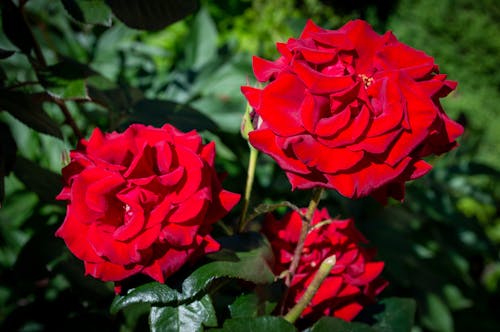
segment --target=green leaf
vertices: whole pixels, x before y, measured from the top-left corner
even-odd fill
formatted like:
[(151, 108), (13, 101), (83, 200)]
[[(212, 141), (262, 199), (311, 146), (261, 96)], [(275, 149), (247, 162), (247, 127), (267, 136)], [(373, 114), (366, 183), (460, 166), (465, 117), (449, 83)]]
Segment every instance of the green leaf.
[(376, 330), (368, 325), (356, 322), (347, 322), (341, 319), (332, 317), (323, 317), (315, 323), (312, 327), (310, 332), (333, 332), (331, 331), (340, 332), (376, 332)]
[(38, 72), (38, 76), (41, 84), (52, 94), (62, 99), (79, 98), (88, 98), (88, 94), (85, 79), (90, 76), (96, 74), (91, 68), (85, 65), (68, 58), (66, 58), (54, 65), (48, 67), (43, 70)]
[(416, 304), (415, 300), (407, 298), (388, 298), (380, 301), (378, 304), (384, 306), (384, 311), (374, 315), (377, 321), (373, 326), (377, 331), (392, 332), (410, 332), (413, 326), (414, 319), (416, 308)]
[(14, 168), (14, 173), (26, 186), (30, 190), (34, 192), (45, 202), (56, 203), (55, 197), (58, 195), (62, 188), (62, 181), (60, 175), (41, 167), (37, 164), (21, 156), (17, 156)]
[(111, 313), (115, 314), (120, 310), (133, 304), (144, 303), (155, 305), (166, 304), (177, 304), (180, 298), (182, 298), (181, 294), (175, 290), (172, 289), (166, 285), (154, 282), (137, 287), (124, 296), (117, 296), (113, 301), (110, 308)]
[(422, 319), (422, 323), (432, 331), (441, 332), (451, 332), (454, 330), (453, 325), (453, 320), (449, 309), (441, 299), (440, 297), (433, 293), (428, 293), (426, 297), (426, 305), (425, 305)]
[(138, 29), (153, 30), (159, 30), (179, 20), (196, 11), (198, 7), (198, 1), (194, 0), (151, 0), (147, 1), (139, 0), (106, 0), (112, 11), (117, 18), (130, 27)]
[(200, 301), (195, 301), (191, 303), (174, 307), (164, 306), (166, 307), (152, 307), (150, 315), (150, 327), (151, 331), (166, 332), (186, 332), (203, 331), (203, 326), (211, 327), (217, 326), (217, 318), (209, 296), (205, 295)]
[(76, 20), (83, 23), (94, 24), (98, 24), (106, 26), (111, 26), (111, 11), (109, 7), (105, 4), (104, 0), (62, 0), (62, 4), (70, 16)]
[[(237, 262), (231, 261), (213, 262), (202, 266), (192, 273), (189, 277), (184, 280), (182, 287), (183, 295), (189, 297), (195, 296), (199, 292), (209, 287), (212, 282), (220, 278), (233, 278), (240, 279), (251, 282), (255, 284), (268, 284), (274, 282), (274, 276), (267, 262), (272, 259), (272, 253), (270, 245), (264, 237), (255, 233), (251, 233), (233, 237), (241, 246), (244, 242), (253, 247), (252, 250), (236, 252), (236, 256), (241, 260)], [(224, 247), (224, 241), (220, 241), (222, 246)]]
[[(155, 282), (140, 286), (136, 288), (124, 296), (117, 296), (114, 300), (111, 306), (111, 312), (115, 313), (132, 304), (139, 303), (148, 303), (154, 305), (176, 305), (189, 302), (194, 298), (207, 291), (213, 282), (222, 278), (231, 278), (240, 279), (257, 284), (268, 284), (274, 282), (274, 275), (268, 265), (267, 261), (271, 259), (272, 252), (269, 243), (260, 235), (256, 233), (237, 235), (232, 240), (240, 243), (240, 248), (245, 247), (249, 250), (241, 252), (236, 252), (237, 261), (222, 261), (212, 262), (202, 266), (196, 270), (182, 282), (182, 293), (172, 289), (166, 285), (160, 284)], [(222, 245), (232, 242), (225, 239), (220, 241)]]
[(54, 136), (58, 138), (62, 138), (62, 133), (59, 127), (42, 109), (42, 104), (38, 99), (38, 95), (30, 94), (26, 94), (22, 92), (12, 91), (0, 90), (0, 110), (4, 110), (8, 112), (17, 119), (33, 129), (40, 132)]
[(208, 117), (190, 106), (177, 103), (172, 101), (160, 100), (142, 99), (133, 106), (133, 111), (127, 120), (126, 125), (136, 122), (159, 127), (167, 123), (171, 124), (183, 131), (189, 131), (195, 129), (200, 130), (217, 131), (217, 125)]
[(206, 64), (217, 58), (217, 43), (218, 35), (215, 24), (208, 12), (205, 8), (202, 8), (196, 16), (189, 34), (186, 39), (185, 50), (185, 66), (194, 70), (198, 70)]
[(32, 34), (24, 19), (20, 9), (10, 0), (1, 0), (2, 14), (2, 25), (3, 31), (9, 40), (22, 51), (27, 54), (34, 48), (35, 42)]
[(249, 332), (262, 332), (266, 331), (279, 332), (294, 332), (298, 330), (290, 323), (281, 317), (271, 316), (261, 316), (252, 319), (248, 318), (239, 318), (229, 319), (225, 321), (222, 329), (213, 329), (209, 331), (226, 332), (242, 331)]
[(266, 315), (270, 315), (272, 311), (275, 307), (277, 303), (271, 303), (267, 301), (261, 301), (256, 293), (250, 293), (239, 296), (229, 307), (230, 312), (232, 318), (255, 317), (263, 314)]

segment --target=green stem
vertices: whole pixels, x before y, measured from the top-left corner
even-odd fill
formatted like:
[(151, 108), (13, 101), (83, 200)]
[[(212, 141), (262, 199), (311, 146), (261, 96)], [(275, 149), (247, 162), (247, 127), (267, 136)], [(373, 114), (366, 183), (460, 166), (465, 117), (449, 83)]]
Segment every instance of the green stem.
[(313, 196), (309, 204), (308, 209), (304, 218), (303, 218), (301, 231), (297, 245), (295, 249), (293, 258), (289, 268), (289, 272), (287, 280), (287, 285), (288, 287), (298, 266), (303, 249), (306, 237), (308, 233), (311, 226), (313, 215), (320, 201), (323, 190), (322, 188), (316, 188), (313, 192)]
[(291, 323), (293, 323), (299, 318), (301, 314), (311, 301), (321, 285), (325, 279), (329, 274), (336, 262), (336, 257), (337, 256), (333, 255), (326, 258), (321, 264), (312, 281), (306, 290), (302, 297), (297, 303), (284, 317), (284, 319)]
[(248, 221), (247, 217), (250, 199), (254, 180), (257, 161), (258, 155), (258, 151), (250, 145), (250, 153), (247, 174), (247, 178), (244, 197), (243, 208), (240, 220), (239, 229), (239, 233), (244, 231)]

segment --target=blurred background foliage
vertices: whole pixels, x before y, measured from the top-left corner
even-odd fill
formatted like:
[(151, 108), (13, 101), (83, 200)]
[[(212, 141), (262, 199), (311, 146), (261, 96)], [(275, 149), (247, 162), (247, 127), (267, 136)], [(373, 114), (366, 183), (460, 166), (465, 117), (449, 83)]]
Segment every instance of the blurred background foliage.
[[(122, 129), (132, 121), (160, 125), (169, 121), (183, 130), (198, 129), (206, 139), (217, 141), (217, 168), (228, 173), (224, 187), (237, 192), (243, 191), (248, 157), (246, 144), (238, 133), (245, 105), (239, 86), (254, 83), (251, 66), (251, 55), (259, 55), (272, 60), (276, 57), (275, 42), (298, 36), (308, 17), (325, 28), (337, 28), (353, 17), (367, 19), (380, 34), (389, 29), (402, 41), (433, 56), (443, 72), (459, 82), (459, 88), (443, 102), (447, 112), (466, 126), (459, 148), (445, 156), (432, 159), (435, 168), (429, 175), (409, 185), (405, 204), (395, 203), (383, 208), (370, 199), (347, 201), (331, 191), (322, 203), (332, 215), (355, 216), (358, 225), (379, 251), (379, 258), (386, 262), (385, 276), (391, 284), (382, 296), (411, 297), (417, 299), (417, 316), (413, 331), (497, 331), (500, 302), (500, 146), (497, 135), (500, 127), (500, 6), (496, 0), (410, 0), (341, 2), (324, 0), (234, 0), (187, 2), (195, 7), (185, 9), (195, 13), (182, 20), (168, 15), (169, 27), (158, 28), (156, 19), (132, 23), (118, 1), (107, 1), (113, 11), (102, 1), (2, 0), (2, 31), (0, 39), (0, 194), (4, 191), (0, 213), (0, 331), (140, 331), (145, 328), (142, 309), (111, 316), (108, 308), (114, 296), (112, 286), (83, 276), (83, 267), (52, 234), (64, 218), (64, 207), (53, 199), (61, 187), (59, 173), (78, 138), (87, 136), (97, 126), (106, 131)], [(304, 206), (310, 197), (299, 191), (292, 192), (283, 174), (269, 158), (260, 156), (253, 202), (277, 202), (285, 199)], [(11, 31), (18, 5), (22, 5), (25, 25)], [(133, 25), (150, 24), (155, 31), (132, 29)], [(225, 221), (230, 224), (237, 215), (239, 207)], [(365, 312), (357, 320), (366, 320), (369, 315)]]

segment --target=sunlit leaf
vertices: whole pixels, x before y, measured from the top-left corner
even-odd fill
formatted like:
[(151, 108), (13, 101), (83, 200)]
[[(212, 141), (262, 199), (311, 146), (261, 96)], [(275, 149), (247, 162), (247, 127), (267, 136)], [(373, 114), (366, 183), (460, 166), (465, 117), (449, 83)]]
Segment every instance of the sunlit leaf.
[(198, 13), (195, 18), (189, 34), (186, 40), (185, 47), (186, 58), (185, 56), (186, 66), (195, 70), (200, 69), (202, 66), (215, 59), (217, 52), (217, 39), (218, 35), (214, 22), (206, 9), (202, 8)]

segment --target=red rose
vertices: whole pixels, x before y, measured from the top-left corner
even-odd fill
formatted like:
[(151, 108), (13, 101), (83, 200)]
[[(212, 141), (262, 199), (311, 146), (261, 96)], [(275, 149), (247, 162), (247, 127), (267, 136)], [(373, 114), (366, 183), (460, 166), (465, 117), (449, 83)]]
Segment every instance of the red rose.
[[(334, 316), (349, 321), (353, 319), (365, 305), (373, 302), (375, 297), (387, 286), (387, 282), (379, 277), (385, 263), (372, 261), (376, 250), (366, 248), (367, 241), (364, 237), (355, 227), (352, 219), (340, 220), (331, 219), (326, 209), (316, 210), (311, 224), (313, 228), (308, 234), (305, 241), (303, 252), (296, 272), (291, 281), (286, 304), (289, 309), (298, 302), (309, 285), (323, 260), (332, 255), (336, 256), (336, 263), (330, 273), (321, 285), (308, 307), (303, 312), (301, 317), (315, 321), (322, 316)], [(276, 258), (276, 264), (274, 271), (277, 275), (288, 269), (301, 231), (302, 220), (298, 212), (290, 212), (280, 220), (276, 220), (270, 213), (266, 218), (264, 226), (264, 233), (268, 236)], [(318, 225), (321, 221), (325, 224)], [(301, 210), (305, 213), (306, 209)]]
[(250, 143), (256, 148), (273, 157), (284, 170), (293, 188), (306, 189), (314, 187), (333, 188), (350, 199), (370, 195), (384, 202), (389, 195), (401, 201), (404, 197), (404, 182), (425, 175), (432, 167), (421, 158), (434, 154), (441, 154), (456, 146), (455, 139), (463, 133), (463, 128), (444, 113), (439, 100), (456, 88), (456, 82), (446, 80), (446, 75), (440, 74), (433, 58), (398, 41), (391, 31), (379, 36), (365, 21), (354, 20), (337, 30), (322, 29), (309, 20), (299, 39), (289, 39), (287, 43), (276, 44), (281, 57), (273, 62), (253, 57), (254, 74), (260, 82), (271, 81), (264, 89), (242, 87), (242, 91), (257, 115), (257, 128), (249, 134)]
[(63, 239), (70, 250), (75, 256), (84, 261), (86, 273), (105, 281), (119, 281), (138, 273), (145, 274), (160, 282), (175, 272), (184, 264), (202, 254), (218, 250), (219, 245), (209, 234), (212, 224), (225, 215), (239, 201), (239, 195), (223, 190), (214, 168), (215, 146), (212, 142), (203, 146), (201, 137), (194, 131), (184, 134), (169, 124), (159, 128), (135, 124), (121, 133), (104, 134), (96, 128), (88, 141), (82, 140), (76, 150), (71, 152), (71, 163), (62, 170), (65, 186), (57, 198), (68, 202), (66, 218), (55, 234)]

